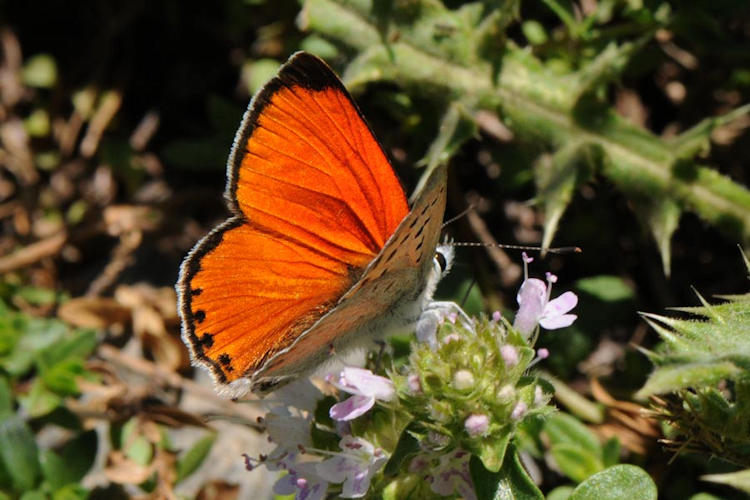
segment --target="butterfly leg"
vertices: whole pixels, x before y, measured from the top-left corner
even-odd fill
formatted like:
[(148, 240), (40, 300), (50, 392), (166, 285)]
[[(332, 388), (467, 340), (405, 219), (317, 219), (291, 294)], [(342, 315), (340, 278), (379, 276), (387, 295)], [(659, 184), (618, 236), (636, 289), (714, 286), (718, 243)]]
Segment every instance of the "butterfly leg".
[(417, 339), (421, 342), (427, 342), (434, 350), (437, 346), (437, 342), (436, 335), (439, 325), (447, 318), (454, 315), (464, 328), (474, 333), (474, 327), (473, 322), (469, 316), (463, 311), (459, 305), (454, 302), (448, 301), (432, 301), (426, 305), (417, 322), (416, 329)]

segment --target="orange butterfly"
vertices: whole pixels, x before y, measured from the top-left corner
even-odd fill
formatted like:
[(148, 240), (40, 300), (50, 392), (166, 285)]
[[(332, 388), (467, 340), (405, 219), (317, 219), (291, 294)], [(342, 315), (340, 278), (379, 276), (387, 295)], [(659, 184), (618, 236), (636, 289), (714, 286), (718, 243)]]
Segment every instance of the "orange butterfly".
[(332, 349), (342, 353), (398, 327), (415, 324), (425, 309), (434, 306), (431, 293), (452, 259), (451, 247), (436, 253), (446, 201), (446, 167), (435, 167), (412, 198), (411, 209), (390, 163), (343, 84), (321, 59), (306, 53), (296, 53), (253, 98), (239, 128), (228, 163), (228, 181), (225, 196), (233, 216), (202, 239), (183, 262), (177, 287), (184, 342), (189, 346), (194, 363), (209, 368), (221, 394), (237, 398), (251, 391), (262, 394), (313, 370), (329, 357)]

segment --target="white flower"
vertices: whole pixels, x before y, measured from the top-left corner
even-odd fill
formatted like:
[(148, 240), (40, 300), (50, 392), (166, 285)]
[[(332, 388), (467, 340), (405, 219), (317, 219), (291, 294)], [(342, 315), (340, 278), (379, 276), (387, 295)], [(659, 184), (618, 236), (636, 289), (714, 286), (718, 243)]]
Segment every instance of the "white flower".
[(344, 436), (339, 445), (343, 451), (320, 463), (316, 464), (316, 472), (322, 478), (332, 483), (343, 483), (341, 497), (346, 498), (358, 498), (364, 496), (369, 487), (372, 476), (385, 464), (387, 458), (381, 449), (377, 449), (368, 441), (360, 437)]
[(517, 295), (519, 309), (514, 320), (513, 327), (528, 338), (538, 324), (547, 329), (556, 329), (566, 327), (572, 324), (578, 316), (571, 314), (567, 314), (578, 302), (577, 296), (572, 292), (565, 292), (554, 300), (550, 300), (552, 283), (556, 282), (556, 277), (548, 273), (548, 284), (536, 278), (528, 278), (522, 284)]
[(327, 493), (329, 483), (318, 475), (315, 468), (318, 464), (314, 462), (304, 462), (298, 463), (294, 461), (295, 455), (290, 455), (289, 460), (279, 462), (284, 465), (288, 472), (287, 474), (277, 480), (272, 489), (276, 495), (286, 495), (295, 494), (295, 500), (321, 500), (325, 498)]
[(288, 452), (292, 452), (296, 451), (301, 447), (308, 447), (312, 445), (311, 430), (312, 419), (309, 416), (305, 418), (279, 413), (278, 410), (266, 415), (264, 419), (266, 424), (266, 428), (270, 438), (273, 443), (277, 444), (277, 448), (268, 455), (272, 460), (283, 455)]
[(453, 495), (457, 493), (462, 496), (465, 500), (476, 500), (476, 494), (474, 490), (469, 470), (469, 464), (470, 454), (462, 450), (457, 450), (441, 456), (438, 465), (433, 470), (431, 477), (432, 481), (430, 486), (432, 491), (441, 495), (446, 496)]
[(351, 420), (362, 415), (373, 407), (376, 399), (388, 401), (394, 397), (395, 391), (393, 384), (389, 379), (373, 374), (370, 370), (352, 367), (346, 367), (340, 373), (337, 380), (330, 375), (325, 379), (341, 390), (354, 395), (343, 402), (333, 405), (330, 409), (330, 416), (335, 420)]

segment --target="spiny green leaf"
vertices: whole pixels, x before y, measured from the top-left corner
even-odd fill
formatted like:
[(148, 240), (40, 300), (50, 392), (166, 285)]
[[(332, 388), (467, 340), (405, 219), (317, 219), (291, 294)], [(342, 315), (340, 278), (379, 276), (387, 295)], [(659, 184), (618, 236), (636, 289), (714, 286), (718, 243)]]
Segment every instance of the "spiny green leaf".
[(692, 387), (714, 384), (724, 379), (731, 378), (742, 373), (741, 369), (731, 362), (726, 362), (682, 364), (671, 366), (658, 367), (649, 378), (644, 387), (635, 394), (636, 399), (644, 399), (653, 394), (662, 394)]
[(661, 257), (664, 274), (668, 277), (671, 273), (671, 238), (678, 226), (681, 214), (681, 208), (674, 200), (667, 197), (653, 198), (636, 195), (634, 197), (633, 207), (642, 224), (648, 228), (657, 245)]
[(543, 155), (535, 165), (535, 174), (538, 191), (537, 200), (543, 202), (546, 216), (542, 246), (543, 250), (548, 248), (556, 231), (562, 215), (570, 202), (577, 187), (589, 177), (585, 172), (592, 171), (584, 167), (592, 164), (599, 153), (597, 147), (582, 143), (574, 142), (562, 148), (551, 156)]
[(750, 113), (750, 104), (745, 104), (723, 115), (715, 117), (710, 117), (703, 120), (689, 129), (668, 141), (674, 149), (676, 155), (681, 158), (690, 158), (698, 154), (707, 154), (710, 150), (710, 143), (711, 133), (718, 128), (731, 122), (749, 113)]
[[(310, 28), (350, 46), (358, 52), (350, 69), (358, 84), (375, 80), (393, 82), (405, 88), (416, 88), (421, 94), (433, 92), (442, 100), (470, 102), (479, 109), (499, 110), (504, 121), (519, 138), (557, 148), (576, 142), (601, 148), (602, 153), (598, 168), (608, 179), (627, 193), (640, 192), (650, 198), (669, 198), (683, 210), (690, 210), (734, 237), (750, 242), (750, 191), (715, 171), (679, 157), (671, 143), (630, 123), (605, 104), (592, 98), (577, 100), (579, 86), (573, 70), (567, 74), (556, 74), (530, 52), (508, 41), (502, 50), (500, 62), (471, 54), (471, 66), (457, 63), (453, 56), (466, 50), (471, 44), (447, 52), (436, 48), (433, 39), (416, 34), (407, 22), (390, 32), (369, 1), (306, 0), (305, 18)], [(456, 11), (438, 15), (449, 15), (459, 32), (471, 16), (460, 19)], [(669, 232), (665, 230), (660, 237), (663, 241)], [(592, 70), (593, 75), (602, 74)]]
[(574, 77), (577, 81), (577, 88), (572, 100), (577, 102), (582, 96), (593, 92), (602, 85), (618, 78), (630, 60), (635, 54), (651, 37), (649, 36), (642, 37), (639, 41), (626, 43), (619, 45), (612, 42), (591, 61), (582, 68)]
[(718, 474), (713, 474), (701, 476), (702, 481), (703, 480), (721, 484), (725, 484), (731, 486), (747, 493), (750, 493), (750, 469), (746, 469), (739, 471), (730, 473)]
[(457, 103), (453, 103), (449, 105), (442, 119), (437, 136), (431, 145), (425, 157), (420, 163), (426, 165), (429, 172), (438, 165), (447, 163), (449, 158), (457, 151), (464, 142), (472, 137), (476, 134), (476, 126), (474, 122), (467, 119), (461, 105)]

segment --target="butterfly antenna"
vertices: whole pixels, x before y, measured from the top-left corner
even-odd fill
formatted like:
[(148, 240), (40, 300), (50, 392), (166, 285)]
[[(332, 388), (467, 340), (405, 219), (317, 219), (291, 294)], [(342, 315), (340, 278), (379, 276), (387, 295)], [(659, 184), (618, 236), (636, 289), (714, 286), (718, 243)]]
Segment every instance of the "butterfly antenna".
[(471, 203), (467, 208), (454, 217), (449, 219), (443, 223), (441, 227), (444, 228), (448, 226), (448, 225), (465, 216), (470, 212), (475, 210), (475, 206)]
[[(491, 247), (515, 250), (543, 251), (541, 247), (519, 245), (495, 244), (472, 242), (454, 242), (450, 244), (455, 247)], [(546, 249), (546, 252), (555, 254), (559, 254), (582, 253), (582, 248), (575, 246), (570, 246), (568, 247), (555, 247)]]

